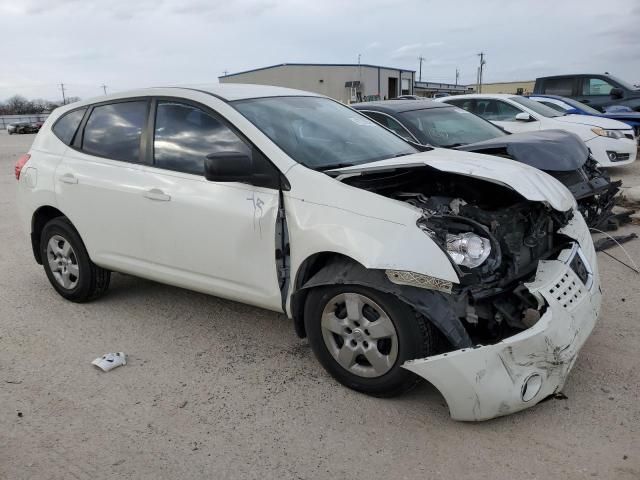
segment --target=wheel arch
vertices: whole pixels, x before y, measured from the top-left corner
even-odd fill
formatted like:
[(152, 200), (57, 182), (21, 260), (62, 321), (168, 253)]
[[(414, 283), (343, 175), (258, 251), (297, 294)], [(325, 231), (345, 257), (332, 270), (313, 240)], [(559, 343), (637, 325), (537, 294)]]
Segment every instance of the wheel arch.
[(42, 260), (40, 252), (40, 244), (42, 232), (46, 224), (51, 220), (55, 218), (62, 217), (68, 218), (65, 214), (55, 207), (49, 205), (45, 205), (40, 207), (33, 213), (31, 223), (31, 240), (32, 248), (35, 259), (38, 264), (42, 265)]
[(308, 292), (311, 288), (337, 284), (353, 284), (365, 286), (393, 295), (408, 305), (434, 325), (454, 348), (464, 348), (471, 347), (473, 343), (460, 318), (459, 313), (466, 305), (466, 298), (430, 289), (392, 283), (382, 269), (370, 269), (348, 256), (334, 252), (319, 252), (308, 257), (303, 261), (297, 272), (291, 302), (291, 310), (297, 335), (301, 338), (306, 338), (304, 323), (304, 306)]
[(352, 263), (362, 265), (354, 259), (346, 255), (333, 251), (322, 251), (310, 255), (302, 261), (296, 272), (291, 297), (291, 312), (294, 323), (295, 333), (301, 338), (306, 338), (306, 333), (304, 323), (304, 307), (308, 291), (302, 287), (320, 270), (331, 263), (341, 261), (345, 263)]

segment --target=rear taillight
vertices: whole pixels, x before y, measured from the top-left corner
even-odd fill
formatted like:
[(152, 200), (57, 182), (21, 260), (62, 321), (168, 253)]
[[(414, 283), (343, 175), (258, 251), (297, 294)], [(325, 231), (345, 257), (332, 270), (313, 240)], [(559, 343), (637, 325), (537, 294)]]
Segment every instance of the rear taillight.
[(23, 154), (25, 155), (21, 156), (15, 165), (15, 176), (16, 180), (19, 180), (22, 169), (27, 162), (28, 162), (30, 158), (30, 154)]

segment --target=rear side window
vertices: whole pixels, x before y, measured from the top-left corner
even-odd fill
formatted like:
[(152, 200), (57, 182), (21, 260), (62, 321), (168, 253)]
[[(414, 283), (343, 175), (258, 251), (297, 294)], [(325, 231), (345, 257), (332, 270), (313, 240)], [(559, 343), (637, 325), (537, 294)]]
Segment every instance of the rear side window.
[(204, 175), (204, 161), (206, 156), (210, 154), (225, 151), (234, 151), (250, 155), (252, 150), (235, 133), (218, 119), (198, 108), (189, 105), (172, 102), (159, 102), (157, 106), (155, 125), (154, 144), (154, 165), (160, 168), (181, 172), (199, 175)]
[(76, 131), (86, 111), (86, 108), (78, 110), (75, 110), (64, 115), (57, 121), (53, 127), (54, 134), (63, 142), (68, 146), (72, 141)]
[(573, 94), (573, 78), (549, 78), (544, 81), (544, 93), (551, 95), (570, 96)]
[(474, 100), (472, 99), (457, 99), (455, 100), (448, 100), (445, 102), (458, 107), (470, 112), (475, 113), (474, 108)]
[(86, 153), (117, 160), (132, 162), (138, 162), (140, 154), (140, 143), (143, 130), (147, 119), (148, 101), (131, 101), (99, 106), (95, 107), (91, 113), (84, 130), (82, 148)]

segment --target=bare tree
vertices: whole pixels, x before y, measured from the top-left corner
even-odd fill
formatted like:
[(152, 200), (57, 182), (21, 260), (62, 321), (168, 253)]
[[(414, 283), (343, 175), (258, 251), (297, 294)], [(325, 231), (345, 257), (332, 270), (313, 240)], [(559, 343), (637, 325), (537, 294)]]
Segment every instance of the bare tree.
[(18, 95), (15, 95), (7, 100), (5, 104), (6, 108), (9, 112), (9, 114), (27, 114), (32, 113), (33, 106), (30, 101), (23, 97)]

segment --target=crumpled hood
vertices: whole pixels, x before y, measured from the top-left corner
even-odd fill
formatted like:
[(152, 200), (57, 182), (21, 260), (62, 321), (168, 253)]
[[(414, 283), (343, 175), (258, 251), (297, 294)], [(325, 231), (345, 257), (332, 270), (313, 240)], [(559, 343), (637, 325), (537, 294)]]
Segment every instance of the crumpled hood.
[(601, 117), (585, 115), (579, 115), (572, 114), (553, 118), (557, 121), (563, 123), (580, 124), (589, 126), (600, 127), (606, 129), (620, 130), (621, 129), (628, 130), (631, 126), (619, 121)]
[(553, 208), (559, 211), (566, 211), (575, 206), (575, 198), (563, 184), (549, 175), (533, 167), (508, 159), (473, 153), (437, 148), (428, 151), (339, 169), (330, 170), (324, 173), (336, 175), (356, 175), (362, 173), (381, 172), (397, 168), (411, 168), (426, 165), (438, 170), (482, 179), (505, 186), (512, 189), (530, 201), (546, 202)]
[(484, 141), (457, 147), (456, 150), (462, 150), (471, 152), (491, 154), (496, 150), (504, 150), (512, 158), (517, 161), (545, 171), (572, 171), (581, 168), (587, 160), (589, 153), (588, 149), (580, 137), (573, 133), (561, 130), (546, 130), (534, 132), (518, 133), (499, 137)]

